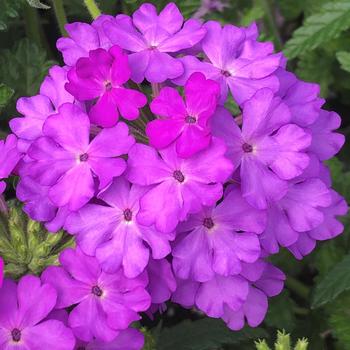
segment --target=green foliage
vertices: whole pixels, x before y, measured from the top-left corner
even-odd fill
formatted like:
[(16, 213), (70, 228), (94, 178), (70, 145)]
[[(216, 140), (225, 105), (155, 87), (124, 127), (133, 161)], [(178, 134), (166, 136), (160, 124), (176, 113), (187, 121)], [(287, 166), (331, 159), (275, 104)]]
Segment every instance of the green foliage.
[(14, 93), (14, 90), (4, 84), (0, 84), (0, 110), (8, 104), (12, 97)]
[[(290, 335), (285, 333), (285, 331), (278, 331), (277, 338), (277, 339), (274, 345), (274, 349), (277, 350), (307, 350), (308, 348), (308, 341), (305, 339), (299, 339), (296, 344), (295, 347), (292, 348), (291, 342)], [(266, 341), (264, 340), (260, 340), (256, 342), (255, 341), (256, 349), (259, 350), (271, 350)]]
[(1, 0), (0, 3), (0, 31), (8, 29), (8, 25), (10, 22), (12, 20), (19, 16), (19, 11), (22, 5), (23, 5), (23, 1), (21, 0)]
[(350, 52), (340, 51), (336, 53), (336, 55), (339, 62), (340, 62), (342, 69), (343, 69), (348, 72), (350, 72)]
[(58, 254), (65, 248), (72, 245), (74, 241), (72, 237), (62, 232), (54, 234), (48, 232), (40, 223), (30, 220), (22, 210), (21, 206), (15, 202), (9, 203), (9, 213), (0, 213), (0, 256), (2, 256), (5, 262), (5, 274), (13, 278), (18, 278), (27, 273), (40, 274), (46, 266), (58, 264)]
[(339, 36), (342, 32), (350, 27), (350, 2), (347, 0), (340, 0), (332, 2), (328, 2), (320, 8), (318, 13), (312, 15), (306, 19), (302, 27), (298, 28), (293, 34), (293, 38), (286, 43), (284, 52), (288, 58), (293, 58), (318, 47)]
[(164, 328), (160, 335), (158, 343), (157, 350), (213, 350), (220, 349), (224, 344), (235, 345), (248, 340), (266, 337), (267, 335), (265, 331), (261, 329), (252, 329), (246, 328), (239, 332), (230, 331), (221, 320), (207, 318), (192, 322), (187, 320), (171, 328)]
[(28, 4), (32, 7), (40, 9), (50, 9), (50, 6), (47, 5), (43, 3), (39, 0), (26, 0)]

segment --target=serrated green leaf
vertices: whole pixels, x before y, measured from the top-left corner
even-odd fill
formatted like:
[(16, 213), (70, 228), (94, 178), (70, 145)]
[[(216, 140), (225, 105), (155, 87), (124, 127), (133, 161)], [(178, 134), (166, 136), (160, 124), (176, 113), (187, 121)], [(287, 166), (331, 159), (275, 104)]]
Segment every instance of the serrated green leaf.
[(0, 3), (0, 31), (6, 30), (11, 19), (15, 18), (19, 16), (19, 11), (23, 3), (21, 0), (1, 0)]
[(4, 84), (0, 84), (0, 109), (4, 107), (8, 104), (14, 93), (14, 90)]
[(336, 56), (341, 65), (341, 68), (346, 71), (349, 72), (350, 72), (350, 52), (341, 51), (336, 53)]
[(338, 1), (326, 3), (320, 9), (318, 13), (312, 15), (306, 19), (302, 27), (299, 28), (294, 32), (292, 37), (286, 44), (284, 52), (288, 58), (294, 58), (304, 53), (314, 49), (327, 42), (339, 36), (342, 32), (350, 27), (350, 1), (346, 0), (338, 0)]
[(335, 299), (342, 293), (345, 291), (350, 290), (350, 255), (347, 255), (342, 261), (337, 264), (334, 268), (330, 270), (322, 281), (316, 285), (313, 296), (312, 301), (312, 308), (316, 308), (321, 306)]
[(40, 9), (50, 9), (51, 7), (43, 3), (39, 0), (26, 0), (28, 4), (32, 7)]
[(226, 325), (220, 320), (208, 318), (192, 322), (187, 320), (173, 327), (163, 329), (159, 339), (157, 349), (160, 350), (212, 350), (220, 349), (225, 344), (237, 344), (252, 339), (263, 338), (267, 336), (266, 332), (260, 328), (254, 329), (246, 328), (239, 332), (234, 332), (228, 329)]

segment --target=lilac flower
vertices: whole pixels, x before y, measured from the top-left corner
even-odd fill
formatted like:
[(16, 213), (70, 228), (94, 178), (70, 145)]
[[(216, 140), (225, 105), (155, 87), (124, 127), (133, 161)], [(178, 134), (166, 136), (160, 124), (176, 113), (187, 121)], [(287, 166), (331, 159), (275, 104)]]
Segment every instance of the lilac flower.
[(176, 89), (168, 87), (163, 88), (160, 93), (152, 102), (150, 106), (153, 113), (164, 118), (154, 120), (148, 123), (146, 129), (146, 133), (150, 141), (150, 145), (158, 149), (162, 149), (168, 146), (175, 141), (177, 154), (183, 158), (187, 158), (200, 151), (208, 147), (211, 141), (210, 119), (216, 110), (219, 94), (219, 87), (217, 83), (211, 80), (206, 80), (203, 74), (199, 73), (194, 73), (189, 79), (185, 86), (185, 97), (186, 101), (185, 103)]
[(0, 256), (0, 289), (3, 283), (4, 267), (4, 262), (2, 258)]
[(240, 273), (242, 269), (241, 262), (254, 263), (260, 256), (260, 245), (258, 235), (265, 229), (266, 223), (266, 213), (250, 206), (242, 197), (239, 188), (234, 188), (226, 195), (221, 203), (215, 207), (211, 208), (205, 208), (202, 212), (190, 216), (187, 221), (179, 225), (178, 232), (184, 234), (177, 240), (172, 253), (173, 257), (173, 265), (176, 276), (182, 279), (190, 279), (195, 281), (204, 282), (212, 279), (215, 274), (226, 276)]
[(243, 197), (252, 205), (260, 209), (266, 208), (269, 202), (281, 199), (285, 194), (288, 188), (287, 180), (293, 179), (302, 173), (308, 165), (310, 159), (304, 151), (311, 144), (311, 136), (298, 126), (294, 124), (288, 124), (290, 120), (290, 112), (286, 105), (268, 89), (261, 89), (251, 99), (244, 104), (242, 130), (236, 125), (228, 112), (223, 109), (213, 119), (213, 134), (224, 139), (228, 147), (228, 157), (235, 162), (235, 168), (240, 167), (241, 183)]
[(214, 11), (224, 12), (223, 11), (224, 9), (230, 7), (229, 4), (220, 0), (202, 0), (200, 6), (193, 16), (193, 18), (203, 18), (208, 14)]
[(139, 224), (137, 217), (139, 210), (139, 200), (148, 189), (136, 185), (130, 186), (129, 182), (123, 178), (119, 178), (112, 183), (107, 189), (98, 195), (98, 198), (103, 201), (107, 205), (93, 204), (88, 204), (78, 212), (71, 215), (64, 226), (69, 233), (77, 235), (77, 241), (82, 250), (87, 254), (92, 255), (96, 255), (102, 269), (107, 272), (112, 273), (118, 271), (122, 266), (127, 277), (132, 278), (137, 276), (143, 272), (149, 260), (150, 248), (154, 259), (162, 259), (170, 253), (171, 249), (169, 241), (174, 239), (174, 233), (167, 234), (161, 233), (153, 227), (149, 227)]
[(140, 83), (146, 78), (149, 82), (156, 83), (161, 83), (168, 79), (173, 79), (179, 77), (184, 71), (182, 63), (176, 58), (172, 56), (181, 50), (191, 47), (201, 41), (206, 32), (198, 20), (192, 19), (185, 22), (178, 8), (174, 3), (170, 3), (158, 14), (154, 5), (148, 3), (144, 4), (133, 14), (132, 19), (124, 15), (120, 15), (116, 17), (116, 21), (106, 21), (104, 25), (104, 29), (111, 42), (130, 52), (129, 59), (131, 70), (131, 77), (136, 83)]
[(52, 186), (49, 191), (49, 199), (58, 207), (68, 206), (71, 211), (77, 210), (87, 203), (93, 196), (95, 191), (94, 176), (98, 177), (100, 190), (110, 184), (113, 178), (122, 174), (126, 167), (125, 160), (116, 157), (126, 153), (134, 142), (133, 137), (129, 136), (127, 127), (123, 122), (110, 129), (104, 129), (89, 143), (90, 124), (88, 116), (77, 107), (71, 104), (64, 104), (59, 109), (59, 113), (48, 118), (45, 123), (43, 129), (44, 136), (35, 141), (28, 150), (28, 154), (33, 161), (26, 166), (26, 171), (23, 175), (29, 175), (38, 181), (43, 185)]
[(78, 340), (76, 347), (76, 350), (141, 350), (144, 345), (144, 338), (141, 332), (136, 329), (131, 328), (126, 330), (121, 331), (115, 339), (110, 342), (103, 342), (98, 340), (94, 340), (88, 343), (84, 342)]
[(267, 228), (260, 237), (260, 241), (263, 248), (270, 254), (277, 253), (279, 249), (279, 245), (286, 247), (290, 246), (297, 242), (300, 236), (303, 236), (305, 232), (315, 229), (325, 221), (324, 208), (330, 207), (332, 200), (332, 194), (322, 181), (316, 178), (312, 178), (304, 181), (291, 184), (285, 197), (279, 201), (269, 206), (268, 211), (268, 217)]
[(0, 195), (5, 191), (6, 186), (5, 182), (1, 181), (1, 179), (5, 179), (5, 178), (9, 177), (12, 172), (21, 158), (21, 154), (17, 151), (17, 139), (15, 135), (11, 134), (7, 136), (6, 140), (0, 140)]
[(312, 142), (307, 151), (313, 152), (321, 160), (327, 160), (331, 158), (339, 152), (345, 141), (345, 136), (339, 133), (333, 132), (335, 130), (339, 128), (341, 123), (341, 119), (339, 115), (334, 112), (330, 112), (322, 110), (314, 123), (308, 127), (312, 135)]
[(319, 210), (323, 213), (324, 218), (323, 222), (310, 231), (301, 233), (296, 242), (288, 247), (288, 248), (297, 259), (301, 259), (312, 251), (316, 245), (316, 241), (321, 241), (334, 238), (341, 234), (344, 230), (344, 226), (338, 219), (338, 217), (346, 215), (348, 211), (348, 206), (343, 197), (333, 190), (330, 190), (331, 198), (332, 201), (330, 206), (325, 208), (320, 206)]
[(68, 91), (80, 101), (89, 101), (97, 98), (97, 102), (90, 109), (89, 114), (91, 122), (103, 127), (111, 127), (115, 125), (120, 114), (125, 118), (131, 120), (137, 119), (139, 115), (139, 108), (143, 107), (147, 102), (146, 98), (141, 92), (132, 89), (128, 89), (123, 86), (130, 78), (130, 70), (127, 57), (118, 46), (114, 46), (107, 51), (103, 49), (94, 50), (89, 52), (89, 57), (84, 57), (79, 59), (74, 67), (69, 71), (68, 76), (69, 81), (65, 86), (66, 90)]
[(278, 78), (273, 75), (280, 64), (281, 58), (281, 54), (273, 54), (273, 46), (269, 43), (259, 43), (256, 39), (256, 33), (230, 25), (226, 25), (222, 28), (218, 22), (210, 21), (203, 26), (208, 31), (202, 42), (202, 48), (209, 62), (200, 60), (193, 56), (186, 56), (180, 60), (184, 64), (185, 72), (180, 78), (174, 80), (175, 84), (183, 85), (190, 75), (194, 72), (203, 72), (207, 78), (217, 81), (221, 87), (221, 102), (225, 103), (229, 88), (235, 101), (239, 104), (241, 104), (253, 96), (259, 89), (267, 87), (276, 92), (279, 86)]
[(107, 274), (102, 271), (96, 258), (85, 255), (78, 247), (76, 250), (67, 249), (61, 253), (59, 259), (62, 267), (49, 266), (43, 273), (42, 279), (56, 288), (58, 295), (56, 308), (60, 309), (76, 305), (70, 313), (68, 322), (74, 333), (79, 339), (88, 342), (94, 338), (106, 342), (113, 341), (120, 331), (128, 328), (130, 323), (140, 319), (138, 312), (147, 310), (150, 304), (150, 297), (145, 288), (148, 282), (146, 274), (134, 279), (129, 279), (124, 276), (121, 270), (114, 274)]
[(215, 275), (212, 280), (202, 283), (189, 280), (177, 280), (178, 287), (173, 296), (172, 300), (187, 308), (195, 306), (200, 310), (210, 317), (223, 319), (231, 329), (236, 330), (243, 328), (244, 324), (244, 318), (246, 317), (250, 325), (254, 327), (261, 323), (267, 311), (267, 296), (273, 296), (279, 294), (283, 287), (283, 282), (285, 278), (284, 274), (278, 269), (260, 260), (252, 264), (245, 264), (244, 269), (240, 275), (230, 276), (225, 276)]
[(64, 86), (67, 81), (67, 69), (58, 66), (54, 66), (49, 70), (49, 74), (45, 79), (40, 88), (40, 94), (30, 97), (23, 97), (18, 100), (17, 105), (18, 112), (22, 114), (25, 118), (15, 118), (10, 121), (10, 125), (11, 129), (19, 139), (18, 143), (18, 147), (20, 151), (26, 152), (31, 143), (42, 135), (42, 128), (44, 123), (48, 116), (57, 113), (59, 106), (66, 102), (73, 103), (75, 98), (64, 89)]
[(106, 36), (103, 27), (103, 23), (106, 21), (116, 21), (112, 16), (102, 15), (93, 21), (91, 25), (86, 23), (78, 22), (64, 25), (69, 37), (58, 38), (57, 44), (57, 48), (62, 53), (65, 64), (69, 66), (74, 66), (78, 59), (82, 57), (88, 57), (90, 51), (100, 48), (108, 50), (112, 45), (108, 38)]
[(147, 226), (154, 224), (157, 229), (162, 232), (170, 232), (174, 230), (179, 221), (184, 221), (188, 213), (199, 212), (203, 206), (212, 206), (221, 198), (223, 191), (222, 184), (232, 172), (232, 163), (224, 156), (226, 148), (220, 139), (213, 138), (211, 145), (205, 150), (188, 159), (182, 159), (177, 156), (176, 149), (174, 144), (160, 151), (160, 157), (152, 147), (139, 144), (134, 145), (129, 153), (127, 178), (133, 183), (145, 186), (153, 185), (141, 199), (140, 204), (141, 209), (137, 216), (139, 222)]
[(291, 114), (291, 122), (292, 122), (302, 127), (312, 124), (318, 118), (321, 108), (325, 101), (319, 97), (320, 89), (319, 85), (298, 80), (294, 74), (283, 69), (279, 68), (275, 73), (279, 79), (280, 83), (278, 94), (283, 100), (284, 103), (289, 107)]
[(47, 283), (42, 284), (38, 277), (28, 275), (21, 278), (18, 284), (10, 280), (5, 279), (3, 286), (0, 289), (0, 349), (12, 349), (25, 350), (30, 349), (45, 350), (49, 349), (56, 350), (74, 350), (75, 340), (72, 331), (61, 322), (56, 320), (44, 320), (46, 317), (55, 306), (57, 295), (55, 289)]

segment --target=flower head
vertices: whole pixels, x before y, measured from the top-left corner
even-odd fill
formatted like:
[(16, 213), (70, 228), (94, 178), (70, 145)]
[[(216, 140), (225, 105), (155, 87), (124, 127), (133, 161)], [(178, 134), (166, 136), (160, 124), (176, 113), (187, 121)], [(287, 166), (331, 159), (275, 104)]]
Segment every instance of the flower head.
[(185, 86), (185, 97), (186, 101), (185, 103), (176, 89), (168, 87), (163, 88), (160, 93), (152, 102), (150, 106), (153, 113), (162, 117), (148, 123), (146, 129), (146, 133), (150, 141), (150, 145), (158, 149), (162, 149), (168, 146), (175, 141), (177, 154), (181, 157), (187, 158), (200, 151), (208, 147), (211, 141), (210, 119), (216, 110), (219, 94), (219, 85), (214, 81), (205, 79), (204, 75), (200, 73), (194, 73), (189, 79)]
[(18, 284), (10, 280), (5, 279), (3, 286), (0, 289), (0, 347), (4, 349), (16, 348), (17, 349), (34, 349), (43, 350), (47, 349), (60, 350), (74, 350), (75, 339), (71, 330), (60, 321), (46, 318), (56, 304), (57, 294), (54, 288), (50, 285), (46, 283), (42, 283), (38, 277), (28, 275), (21, 278)]

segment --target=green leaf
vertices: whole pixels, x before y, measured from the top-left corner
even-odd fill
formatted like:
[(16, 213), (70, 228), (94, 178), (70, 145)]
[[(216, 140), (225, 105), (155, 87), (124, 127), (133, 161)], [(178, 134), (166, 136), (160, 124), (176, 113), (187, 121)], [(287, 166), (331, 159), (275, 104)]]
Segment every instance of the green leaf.
[(350, 199), (350, 172), (346, 172), (344, 168), (344, 164), (337, 158), (332, 158), (331, 160), (327, 161), (327, 165), (329, 166), (332, 176), (332, 187), (338, 192), (346, 198), (349, 203)]
[(32, 7), (40, 9), (50, 9), (50, 6), (47, 5), (42, 3), (40, 0), (26, 0), (28, 4)]
[(286, 44), (284, 52), (288, 58), (294, 58), (304, 53), (314, 49), (327, 42), (339, 36), (342, 32), (350, 27), (350, 0), (338, 0), (338, 1), (326, 3), (320, 9), (318, 13), (312, 15), (306, 19), (302, 27), (298, 28), (293, 34), (293, 36)]
[(157, 349), (160, 350), (212, 350), (220, 349), (224, 344), (237, 344), (252, 339), (262, 338), (267, 336), (266, 332), (260, 328), (255, 329), (247, 328), (239, 332), (234, 332), (228, 329), (226, 325), (220, 320), (207, 318), (192, 322), (187, 320), (173, 327), (163, 329), (159, 339)]
[(346, 71), (349, 72), (350, 72), (350, 52), (341, 51), (336, 53), (336, 56), (341, 65), (341, 68)]
[(1, 0), (0, 3), (0, 31), (5, 30), (8, 28), (8, 24), (10, 20), (19, 16), (19, 11), (22, 5), (22, 1), (20, 0)]
[(316, 308), (321, 306), (335, 299), (342, 293), (345, 291), (350, 290), (350, 255), (348, 255), (332, 269), (328, 273), (321, 282), (317, 284), (314, 293), (312, 303), (312, 308)]
[(4, 107), (8, 104), (12, 97), (14, 93), (14, 90), (4, 84), (0, 84), (0, 109)]
[(13, 49), (9, 50), (3, 50), (0, 54), (0, 80), (10, 87), (15, 90), (16, 96), (34, 95), (38, 90), (40, 85), (48, 70), (55, 62), (47, 59), (46, 52), (44, 51), (35, 44), (27, 39), (23, 39), (17, 43)]

